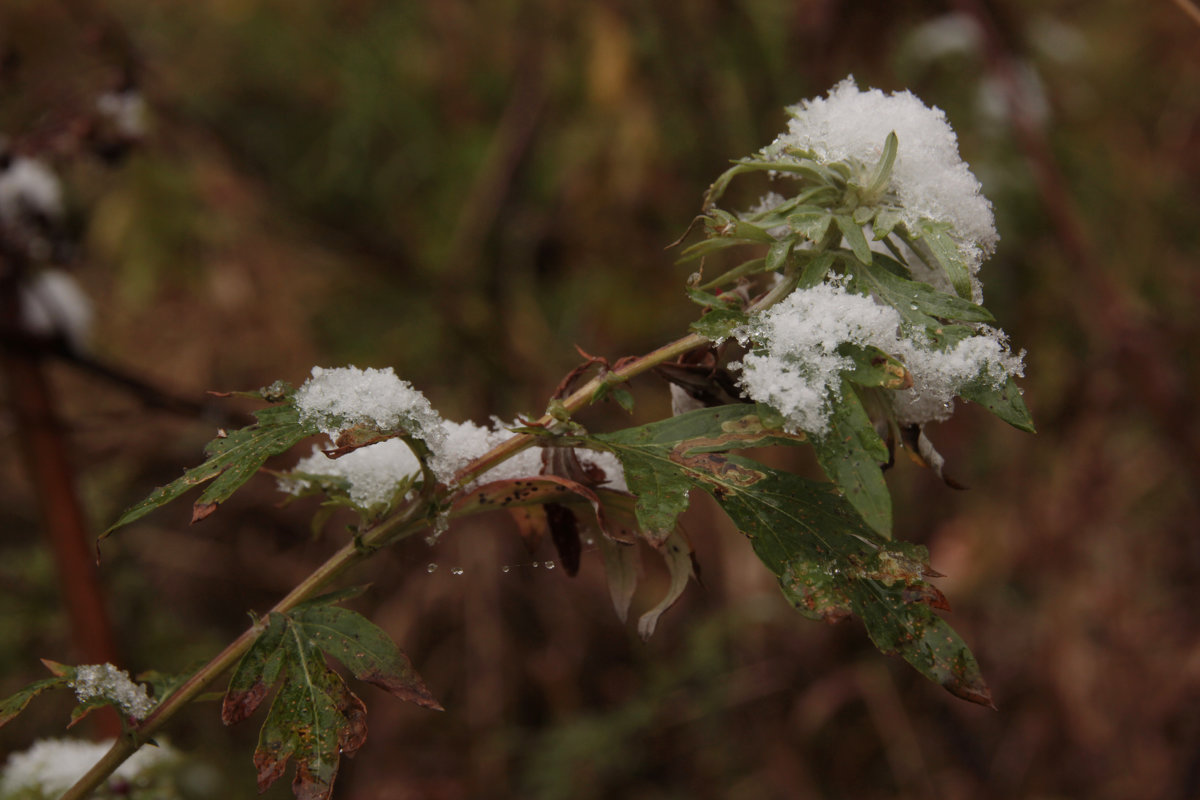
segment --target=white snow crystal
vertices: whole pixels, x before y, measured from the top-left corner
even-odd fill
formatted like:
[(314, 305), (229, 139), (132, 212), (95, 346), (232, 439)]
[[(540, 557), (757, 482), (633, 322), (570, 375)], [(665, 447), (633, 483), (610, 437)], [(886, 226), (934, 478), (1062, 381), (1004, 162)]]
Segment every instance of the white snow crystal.
[[(356, 449), (336, 459), (326, 457), (319, 446), (314, 446), (312, 453), (296, 464), (294, 471), (313, 475), (345, 479), (349, 484), (349, 496), (354, 503), (365, 508), (390, 501), (400, 482), (420, 471), (420, 463), (404, 440), (393, 438)], [(310, 482), (300, 477), (286, 477), (279, 481), (279, 489), (295, 494), (310, 487)]]
[(877, 304), (869, 298), (847, 291), (838, 284), (821, 284), (806, 290), (797, 290), (734, 334), (744, 344), (752, 339), (758, 347), (743, 358), (739, 382), (751, 398), (771, 406), (783, 413), (788, 431), (802, 430), (819, 436), (828, 433), (832, 394), (839, 390), (842, 371), (852, 367), (852, 359), (838, 353), (836, 348), (845, 343), (865, 345), (881, 341), (895, 342), (901, 319), (895, 309)]
[(145, 686), (134, 683), (126, 672), (109, 663), (93, 665), (85, 665), (77, 667), (75, 677), (68, 684), (75, 692), (77, 698), (81, 703), (96, 698), (106, 698), (112, 700), (128, 715), (137, 719), (143, 719), (152, 710), (155, 704), (149, 695)]
[(836, 352), (840, 345), (874, 346), (902, 361), (913, 376), (913, 388), (891, 393), (897, 418), (900, 423), (923, 423), (947, 418), (953, 410), (952, 399), (967, 384), (981, 378), (998, 388), (1011, 376), (1023, 375), (1022, 356), (1010, 353), (1004, 333), (984, 326), (946, 351), (936, 349), (922, 331), (906, 332), (896, 309), (852, 292), (836, 282), (797, 291), (734, 333), (743, 344), (752, 343), (753, 350), (742, 359), (739, 383), (753, 400), (770, 405), (784, 415), (787, 431), (804, 431), (820, 438), (829, 432), (833, 400), (842, 392), (842, 372), (852, 368), (853, 360)]
[(403, 430), (423, 440), (434, 450), (440, 445), (444, 434), (441, 428), (442, 421), (423, 394), (396, 376), (392, 368), (363, 370), (351, 366), (340, 368), (313, 367), (311, 377), (296, 391), (295, 400), (301, 422), (315, 421), (321, 431), (335, 438), (339, 432), (360, 424), (370, 424), (382, 431)]
[(817, 161), (825, 164), (851, 159), (859, 162), (866, 170), (872, 169), (879, 159), (888, 133), (895, 132), (899, 143), (890, 186), (903, 222), (913, 231), (921, 219), (947, 223), (973, 276), (983, 259), (993, 252), (998, 239), (990, 202), (982, 195), (979, 182), (959, 156), (956, 137), (941, 109), (928, 107), (908, 91), (886, 95), (878, 89), (861, 91), (850, 76), (831, 89), (827, 98), (810, 99), (789, 108), (789, 129), (761, 151), (764, 157), (774, 160), (787, 160), (796, 157), (788, 152), (797, 149), (811, 152)]
[[(0, 796), (6, 797), (28, 792), (34, 796), (59, 797), (90, 769), (112, 746), (113, 740), (90, 742), (66, 739), (50, 740), (39, 740), (27, 750), (13, 753), (9, 756), (0, 777)], [(158, 745), (143, 747), (117, 768), (112, 778), (131, 782), (147, 770), (176, 761), (180, 758), (178, 752), (160, 741)]]

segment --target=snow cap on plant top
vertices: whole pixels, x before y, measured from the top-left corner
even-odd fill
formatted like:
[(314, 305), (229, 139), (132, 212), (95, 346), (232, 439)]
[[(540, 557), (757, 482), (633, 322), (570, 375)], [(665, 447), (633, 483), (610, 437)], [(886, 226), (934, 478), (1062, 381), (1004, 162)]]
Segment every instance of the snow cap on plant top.
[(774, 160), (789, 160), (796, 150), (809, 152), (817, 162), (825, 164), (853, 159), (870, 169), (879, 159), (888, 133), (896, 132), (898, 149), (889, 187), (903, 223), (913, 230), (922, 218), (951, 225), (951, 233), (971, 271), (978, 301), (978, 284), (973, 277), (983, 260), (994, 251), (998, 239), (991, 203), (981, 194), (981, 185), (959, 155), (957, 138), (941, 109), (928, 107), (909, 91), (886, 94), (877, 89), (860, 90), (851, 75), (833, 87), (826, 98), (809, 99), (788, 108), (788, 129), (762, 151), (762, 156)]

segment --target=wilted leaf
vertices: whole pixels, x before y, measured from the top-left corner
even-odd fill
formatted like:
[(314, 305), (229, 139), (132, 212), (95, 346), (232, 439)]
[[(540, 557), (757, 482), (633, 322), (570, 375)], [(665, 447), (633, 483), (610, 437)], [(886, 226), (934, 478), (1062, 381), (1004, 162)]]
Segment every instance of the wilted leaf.
[(679, 532), (675, 529), (657, 549), (661, 554), (668, 569), (670, 580), (668, 592), (658, 604), (640, 617), (638, 623), (638, 633), (643, 640), (649, 639), (653, 634), (660, 616), (673, 605), (682, 594), (690, 578), (694, 576), (694, 566), (691, 547)]
[(566, 573), (573, 577), (578, 573), (582, 548), (577, 519), (575, 512), (566, 506), (555, 503), (547, 503), (544, 507), (546, 518), (552, 541), (559, 556), (560, 563)]
[(624, 624), (628, 617), (628, 611), (641, 574), (640, 550), (635, 542), (623, 543), (611, 540), (606, 537), (600, 537), (598, 543), (603, 556), (606, 575), (614, 608), (620, 621)]

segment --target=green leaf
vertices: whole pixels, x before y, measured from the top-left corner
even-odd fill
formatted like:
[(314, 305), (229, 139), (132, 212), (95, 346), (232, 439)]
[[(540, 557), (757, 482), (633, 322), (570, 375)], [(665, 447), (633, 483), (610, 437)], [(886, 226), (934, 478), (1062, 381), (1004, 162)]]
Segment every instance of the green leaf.
[(878, 241), (884, 241), (902, 220), (902, 215), (898, 210), (887, 208), (883, 208), (876, 212), (873, 223), (873, 238)]
[(843, 371), (843, 377), (860, 386), (898, 390), (910, 388), (914, 380), (903, 363), (875, 346), (862, 347), (849, 343), (845, 343), (838, 347), (838, 353), (851, 358), (855, 369)]
[(440, 708), (406, 659), (382, 631), (356, 613), (330, 605), (362, 590), (355, 589), (318, 598), (298, 606), (287, 614), (272, 612), (261, 624), (263, 630), (236, 667), (222, 706), (222, 719), (227, 725), (243, 720), (257, 709), (274, 684), (278, 689), (260, 733), (254, 757), (260, 793), (282, 776), (290, 759), (296, 759), (296, 773), (292, 788), (297, 797), (324, 800), (330, 796), (342, 754), (352, 755), (366, 739), (365, 706), (324, 659), (327, 653), (339, 659), (356, 676), (425, 707)]
[(57, 689), (66, 688), (69, 678), (62, 676), (56, 676), (35, 681), (0, 702), (0, 726), (5, 725), (23, 711), (32, 699), (47, 691)]
[(871, 178), (865, 190), (866, 195), (873, 202), (884, 192), (890, 181), (898, 149), (898, 138), (893, 130), (886, 137), (881, 157), (874, 170)]
[[(694, 483), (686, 466), (696, 461), (719, 461), (723, 457), (712, 454), (725, 450), (779, 444), (794, 444), (805, 440), (802, 435), (790, 435), (778, 430), (779, 414), (763, 405), (746, 404), (700, 409), (658, 422), (613, 433), (591, 437), (589, 445), (612, 451), (621, 461), (630, 492), (637, 497), (636, 517), (639, 527), (650, 533), (674, 529), (676, 518), (688, 505), (688, 491)], [(753, 480), (753, 475), (746, 475), (744, 479)]]
[(705, 308), (740, 310), (741, 300), (735, 295), (714, 294), (695, 288), (689, 287), (685, 290), (690, 300)]
[(765, 261), (765, 265), (768, 271), (778, 270), (786, 266), (787, 260), (795, 243), (793, 238), (788, 237), (777, 241), (769, 248)]
[(787, 222), (791, 229), (806, 239), (813, 242), (820, 242), (826, 235), (834, 221), (833, 215), (823, 209), (814, 209), (793, 214), (788, 217)]
[[(760, 558), (779, 578), (785, 593), (801, 612), (816, 618), (837, 619), (853, 614), (862, 618), (875, 645), (885, 652), (898, 652), (917, 669), (952, 692), (975, 702), (991, 703), (973, 656), (955, 633), (931, 611), (947, 606), (943, 595), (923, 579), (931, 574), (923, 548), (887, 541), (864, 521), (847, 499), (825, 484), (813, 482), (722, 451), (746, 447), (796, 443), (803, 439), (778, 432), (778, 414), (761, 406), (745, 405), (700, 410), (635, 429), (591, 437), (588, 445), (612, 450), (622, 462), (631, 491), (638, 496), (639, 523), (673, 524), (679, 500), (691, 486), (709, 492), (748, 538)], [(670, 497), (656, 493), (666, 486)]]
[(798, 282), (797, 288), (811, 288), (821, 283), (824, 279), (837, 258), (834, 253), (826, 252), (817, 255), (805, 264)]
[(144, 500), (126, 510), (114, 524), (100, 535), (101, 541), (117, 529), (176, 499), (194, 487), (211, 482), (193, 506), (193, 522), (205, 518), (257, 472), (269, 457), (284, 452), (303, 439), (318, 432), (314, 423), (300, 424), (297, 409), (290, 403), (269, 407), (255, 412), (257, 422), (239, 430), (221, 434), (204, 448), (209, 458), (202, 464), (186, 471), (182, 477), (154, 491)]
[(384, 631), (356, 612), (335, 605), (305, 605), (295, 610), (291, 618), (320, 649), (346, 666), (354, 677), (384, 689), (402, 699), (424, 707), (442, 710), (412, 666), (410, 661), (396, 646)]
[(690, 331), (697, 333), (714, 342), (720, 342), (730, 337), (735, 329), (747, 323), (749, 318), (747, 314), (739, 310), (727, 309), (715, 309), (705, 314), (689, 326)]
[(961, 254), (958, 245), (950, 235), (951, 226), (947, 223), (939, 223), (924, 219), (918, 223), (915, 239), (927, 245), (930, 253), (945, 272), (957, 294), (964, 299), (969, 299), (973, 296), (969, 269)]
[(988, 310), (968, 300), (939, 291), (923, 282), (909, 280), (894, 273), (888, 266), (893, 260), (882, 254), (874, 253), (872, 261), (855, 272), (854, 287), (861, 293), (872, 293), (885, 303), (894, 307), (907, 323), (923, 327), (935, 324), (937, 319), (952, 320), (967, 322), (990, 322), (995, 320)]
[[(948, 606), (942, 593), (923, 579), (931, 574), (924, 549), (907, 543), (881, 542), (842, 498), (823, 485), (746, 461), (745, 468), (760, 471), (764, 478), (747, 487), (726, 484), (721, 492), (714, 484), (713, 495), (742, 532), (747, 536), (760, 559), (779, 579), (784, 592), (797, 610), (809, 617), (835, 621), (852, 614), (862, 620), (873, 643), (884, 653), (898, 653), (925, 676), (963, 699), (990, 706), (991, 698), (974, 657), (959, 636), (932, 610)], [(730, 461), (741, 466), (745, 460), (731, 455)]]
[(872, 252), (859, 224), (854, 221), (850, 216), (839, 214), (834, 217), (839, 228), (857, 259), (864, 264), (870, 264), (872, 259)]
[(709, 290), (730, 284), (742, 277), (760, 273), (766, 271), (765, 258), (754, 258), (746, 261), (722, 274), (717, 278), (704, 283), (697, 287), (702, 290)]
[(962, 398), (981, 405), (993, 414), (1014, 427), (1025, 432), (1035, 433), (1035, 426), (1020, 389), (1011, 375), (1003, 386), (997, 388), (985, 378), (969, 383), (961, 389), (958, 394)]
[(842, 492), (845, 498), (880, 536), (891, 539), (892, 515), (890, 494), (883, 476), (881, 465), (889, 460), (887, 445), (880, 438), (854, 390), (844, 386), (840, 399), (835, 404), (830, 419), (831, 430), (823, 437), (813, 439), (813, 446), (819, 463), (828, 477)]

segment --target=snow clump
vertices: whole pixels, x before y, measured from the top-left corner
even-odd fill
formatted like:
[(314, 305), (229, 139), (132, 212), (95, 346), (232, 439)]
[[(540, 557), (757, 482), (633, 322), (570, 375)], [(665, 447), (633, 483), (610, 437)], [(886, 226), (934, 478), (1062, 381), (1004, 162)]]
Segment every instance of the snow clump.
[(126, 672), (109, 663), (93, 665), (83, 665), (76, 668), (75, 676), (68, 684), (74, 691), (78, 700), (82, 703), (98, 698), (108, 699), (116, 703), (125, 714), (136, 719), (144, 719), (154, 707), (155, 703), (150, 697), (145, 686), (134, 683)]
[(965, 262), (969, 265), (978, 301), (980, 292), (974, 276), (983, 260), (994, 251), (998, 238), (991, 203), (981, 194), (981, 185), (959, 155), (957, 139), (942, 110), (928, 107), (908, 90), (887, 95), (878, 89), (860, 90), (851, 76), (838, 83), (825, 98), (808, 99), (787, 109), (790, 117), (787, 130), (761, 151), (760, 156), (768, 160), (796, 161), (808, 154), (823, 165), (852, 159), (870, 171), (879, 160), (888, 133), (895, 132), (899, 143), (889, 188), (892, 203), (906, 226), (914, 232), (922, 219), (948, 224)]
[(1022, 356), (1010, 353), (1004, 333), (984, 326), (949, 349), (938, 350), (922, 331), (905, 331), (898, 311), (832, 282), (795, 292), (735, 332), (736, 339), (752, 348), (739, 365), (739, 383), (751, 399), (771, 406), (785, 416), (785, 430), (823, 437), (829, 433), (833, 405), (842, 394), (842, 372), (853, 369), (853, 359), (837, 351), (842, 345), (874, 346), (903, 362), (913, 377), (913, 388), (892, 392), (896, 420), (903, 424), (921, 424), (948, 418), (953, 410), (953, 398), (966, 384), (981, 379), (998, 388), (1011, 376), (1023, 375)]
[[(60, 797), (106, 754), (113, 744), (113, 740), (90, 742), (66, 739), (46, 739), (37, 742), (27, 750), (13, 753), (9, 756), (0, 777), (0, 797)], [(179, 752), (160, 741), (157, 746), (141, 748), (118, 767), (109, 781), (131, 783), (148, 771), (180, 762)]]

